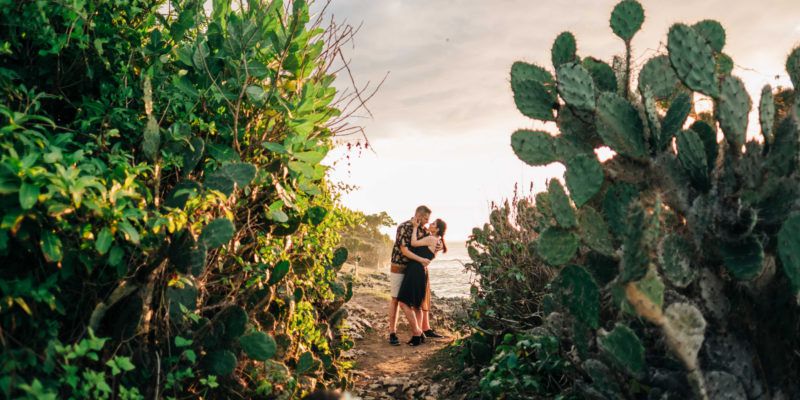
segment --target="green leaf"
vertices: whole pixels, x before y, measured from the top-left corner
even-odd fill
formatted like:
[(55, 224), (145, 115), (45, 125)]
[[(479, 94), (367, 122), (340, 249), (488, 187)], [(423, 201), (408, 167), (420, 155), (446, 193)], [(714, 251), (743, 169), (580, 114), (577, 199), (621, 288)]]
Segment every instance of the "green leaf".
[(229, 242), (233, 237), (235, 230), (233, 223), (226, 218), (219, 218), (212, 221), (207, 225), (204, 228), (198, 240), (205, 245), (209, 249), (213, 249), (221, 246)]
[(110, 247), (113, 241), (113, 236), (109, 228), (105, 227), (99, 233), (95, 242), (95, 248), (98, 253), (102, 255), (106, 254)]
[(227, 195), (231, 194), (233, 190), (232, 182), (240, 188), (247, 186), (255, 177), (257, 170), (255, 166), (248, 163), (230, 163), (224, 165), (207, 175), (205, 185), (208, 189), (218, 190)]
[(117, 228), (125, 235), (126, 240), (127, 240), (134, 244), (139, 244), (140, 240), (140, 236), (137, 230), (127, 221), (123, 221), (118, 224)]
[(45, 257), (48, 262), (60, 262), (62, 259), (62, 244), (60, 239), (57, 235), (52, 232), (48, 231), (43, 231), (42, 236), (40, 240), (40, 246)]
[(23, 182), (19, 189), (19, 202), (22, 209), (26, 210), (30, 209), (37, 203), (40, 192), (40, 187), (37, 185), (23, 181)]
[(264, 361), (274, 356), (277, 350), (277, 346), (275, 340), (269, 335), (263, 332), (258, 331), (254, 331), (239, 338), (240, 345), (245, 353), (252, 359), (260, 361)]
[(175, 346), (179, 348), (186, 347), (190, 346), (193, 342), (192, 340), (184, 338), (181, 336), (176, 336), (174, 340), (175, 344)]
[(762, 270), (764, 259), (764, 251), (762, 246), (758, 239), (753, 236), (749, 236), (741, 241), (724, 243), (719, 247), (723, 257), (723, 263), (730, 273), (736, 278), (740, 280), (750, 280), (759, 276)]
[(270, 277), (267, 284), (271, 286), (277, 283), (286, 276), (290, 269), (290, 265), (289, 261), (283, 260), (275, 265), (271, 272)]

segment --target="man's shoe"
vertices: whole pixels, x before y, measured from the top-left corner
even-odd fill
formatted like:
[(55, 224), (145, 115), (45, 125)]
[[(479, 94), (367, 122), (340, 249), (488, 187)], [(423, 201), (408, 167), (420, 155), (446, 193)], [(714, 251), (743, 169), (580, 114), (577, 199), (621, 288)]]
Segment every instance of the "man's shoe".
[(432, 329), (430, 329), (423, 332), (424, 336), (424, 337), (435, 338), (443, 338), (444, 336), (437, 333)]
[(407, 343), (408, 345), (413, 346), (418, 346), (422, 344), (423, 343), (422, 338), (424, 336), (412, 336), (411, 340), (408, 342)]
[(399, 346), (400, 344), (399, 340), (396, 334), (397, 333), (390, 333), (389, 338), (389, 344), (395, 346)]

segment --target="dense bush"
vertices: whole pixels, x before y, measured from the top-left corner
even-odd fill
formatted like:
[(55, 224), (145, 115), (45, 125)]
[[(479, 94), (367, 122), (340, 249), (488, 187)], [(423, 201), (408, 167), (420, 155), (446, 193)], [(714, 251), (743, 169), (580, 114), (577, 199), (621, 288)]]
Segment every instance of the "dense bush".
[(381, 228), (390, 227), (396, 225), (390, 216), (385, 212), (367, 215), (359, 211), (355, 211), (355, 220), (351, 227), (342, 232), (342, 246), (346, 248), (352, 262), (359, 262), (362, 266), (371, 267), (381, 267), (385, 266), (389, 263), (393, 241), (390, 236), (381, 232)]
[[(473, 323), (490, 334), (515, 331), (558, 338), (560, 355), (573, 366), (563, 370), (572, 392), (583, 398), (700, 398), (751, 399), (800, 397), (798, 351), (800, 272), (800, 99), (792, 89), (763, 88), (758, 106), (760, 136), (746, 140), (752, 102), (741, 80), (731, 74), (734, 63), (723, 51), (726, 31), (713, 19), (670, 27), (666, 52), (647, 60), (634, 82), (631, 60), (631, 40), (644, 22), (644, 11), (636, 0), (623, 0), (613, 9), (610, 22), (613, 32), (625, 42), (625, 54), (614, 59), (613, 67), (593, 57), (578, 57), (574, 35), (566, 31), (557, 37), (551, 49), (555, 73), (533, 64), (518, 62), (511, 67), (511, 85), (517, 107), (525, 115), (558, 127), (558, 136), (545, 131), (519, 130), (511, 136), (511, 146), (519, 158), (531, 165), (564, 163), (566, 188), (554, 179), (527, 213), (532, 216), (512, 224), (503, 208), (492, 213), (492, 223), (473, 233), (471, 254), (480, 279)], [(530, 301), (515, 293), (497, 294), (532, 278), (548, 276), (538, 271), (545, 266), (556, 276), (543, 289), (529, 292)], [(786, 68), (795, 87), (800, 86), (800, 47), (789, 54)], [(519, 274), (502, 258), (506, 248), (524, 254)], [(612, 158), (601, 163), (594, 152), (605, 145), (615, 152)], [(496, 354), (493, 363), (482, 371), (486, 380), (503, 363)], [(517, 229), (519, 239), (497, 240), (503, 229)], [(491, 353), (492, 336), (485, 347), (473, 344), (472, 355)], [(484, 300), (506, 296), (515, 303), (499, 305)], [(713, 104), (712, 113), (697, 112), (699, 103)]]
[(338, 333), (342, 305), (352, 295), (351, 286), (336, 274), (348, 255), (337, 247), (340, 230), (352, 222), (352, 213), (336, 205), (336, 194), (326, 182), (326, 168), (319, 163), (332, 145), (332, 121), (340, 112), (333, 103), (336, 94), (328, 68), (342, 40), (310, 19), (305, 1), (212, 1), (175, 1), (167, 2), (138, 0), (53, 2), (0, 0), (0, 299), (0, 392), (4, 397), (179, 398), (202, 396), (208, 398), (295, 397), (318, 386), (347, 385), (347, 366), (337, 355), (353, 343)]

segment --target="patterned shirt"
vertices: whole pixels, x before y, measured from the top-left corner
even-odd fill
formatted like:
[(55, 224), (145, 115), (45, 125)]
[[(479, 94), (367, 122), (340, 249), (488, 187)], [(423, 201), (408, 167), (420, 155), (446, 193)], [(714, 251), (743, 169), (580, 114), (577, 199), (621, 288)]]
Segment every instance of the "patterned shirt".
[[(392, 251), (391, 259), (391, 263), (395, 265), (406, 265), (410, 260), (401, 253), (401, 246), (404, 246), (409, 249), (412, 245), (410, 244), (413, 230), (413, 226), (410, 220), (399, 225), (397, 229), (396, 237)], [(417, 228), (417, 240), (429, 235), (427, 229), (422, 225)]]

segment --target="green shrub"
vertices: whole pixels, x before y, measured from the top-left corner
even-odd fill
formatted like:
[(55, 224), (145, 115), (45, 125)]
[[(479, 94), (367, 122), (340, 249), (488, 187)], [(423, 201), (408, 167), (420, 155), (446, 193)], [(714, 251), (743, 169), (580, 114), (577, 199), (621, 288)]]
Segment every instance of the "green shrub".
[[(733, 62), (723, 51), (726, 33), (717, 21), (707, 20), (691, 25), (678, 23), (669, 28), (666, 51), (644, 62), (634, 92), (630, 42), (645, 20), (642, 8), (635, 0), (623, 0), (612, 11), (610, 26), (625, 44), (625, 54), (613, 61), (618, 83), (610, 85), (598, 59), (563, 54), (564, 33), (553, 46), (554, 74), (539, 66), (518, 62), (511, 69), (511, 84), (517, 106), (523, 114), (544, 121), (555, 121), (560, 133), (520, 130), (511, 135), (511, 146), (520, 159), (531, 165), (564, 163), (569, 198), (557, 183), (511, 221), (508, 205), (492, 212), (489, 225), (473, 232), (471, 255), (480, 278), (473, 324), (492, 333), (538, 331), (559, 338), (561, 353), (576, 369), (565, 373), (573, 391), (585, 398), (794, 398), (800, 396), (798, 353), (800, 274), (800, 173), (798, 169), (800, 126), (800, 99), (792, 89), (764, 87), (759, 105), (760, 140), (746, 140), (752, 101), (741, 80), (731, 74)], [(787, 71), (795, 85), (798, 81), (799, 47), (788, 56)], [(601, 163), (593, 151), (606, 145), (615, 155)], [(713, 113), (697, 113), (694, 102), (702, 99), (713, 105)], [(523, 289), (527, 277), (538, 277), (537, 286), (522, 294), (509, 291)], [(513, 253), (525, 255), (521, 263), (497, 262)], [(532, 371), (534, 382), (542, 376)]]
[[(230, 0), (200, 1), (146, 1), (142, 0), (55, 2), (2, 0), (0, 4), (0, 265), (0, 318), (4, 345), (0, 351), (0, 390), (5, 398), (22, 396), (91, 397), (240, 398), (258, 394), (290, 399), (319, 386), (348, 386), (347, 366), (337, 356), (353, 344), (329, 322), (348, 298), (347, 282), (337, 275), (339, 231), (354, 221), (352, 213), (337, 204), (337, 193), (326, 181), (326, 168), (320, 163), (332, 146), (335, 90), (328, 68), (340, 42), (325, 43), (326, 31), (312, 21), (305, 1), (253, 1), (232, 5)], [(106, 344), (70, 361), (68, 374), (58, 377), (52, 366), (40, 362), (56, 346), (83, 346), (88, 337)], [(316, 368), (297, 369), (297, 360), (309, 354)]]

